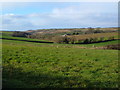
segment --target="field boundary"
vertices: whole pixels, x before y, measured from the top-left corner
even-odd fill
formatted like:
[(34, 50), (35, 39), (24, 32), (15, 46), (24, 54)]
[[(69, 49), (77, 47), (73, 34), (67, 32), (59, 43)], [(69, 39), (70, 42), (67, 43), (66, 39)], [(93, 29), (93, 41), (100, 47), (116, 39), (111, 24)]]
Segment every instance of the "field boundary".
[(120, 39), (116, 39), (112, 40), (107, 40), (94, 42), (86, 43), (74, 43), (77, 44), (91, 44), (98, 43), (107, 42), (111, 41), (120, 40)]

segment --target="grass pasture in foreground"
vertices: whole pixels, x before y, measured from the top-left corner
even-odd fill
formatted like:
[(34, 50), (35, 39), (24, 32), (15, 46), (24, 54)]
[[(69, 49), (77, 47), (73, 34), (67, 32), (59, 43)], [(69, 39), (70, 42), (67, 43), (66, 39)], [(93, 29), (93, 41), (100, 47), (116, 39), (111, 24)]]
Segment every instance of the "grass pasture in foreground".
[[(38, 43), (20, 41), (8, 40), (3, 40), (2, 47), (3, 77), (3, 87), (12, 88), (63, 88), (79, 88), (83, 87), (112, 88), (117, 88), (118, 86), (118, 50), (99, 50), (81, 49), (73, 46), (80, 46), (78, 45), (54, 44)], [(63, 47), (65, 46), (71, 46), (69, 47)], [(59, 46), (59, 48), (56, 47)], [(112, 42), (115, 43), (117, 42)]]

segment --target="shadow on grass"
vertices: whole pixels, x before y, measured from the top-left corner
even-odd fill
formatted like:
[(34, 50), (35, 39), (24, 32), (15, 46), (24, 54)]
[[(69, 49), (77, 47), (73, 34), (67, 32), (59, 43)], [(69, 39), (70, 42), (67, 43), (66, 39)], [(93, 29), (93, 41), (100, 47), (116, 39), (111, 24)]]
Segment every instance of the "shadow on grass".
[(8, 65), (3, 67), (3, 88), (113, 88), (113, 86), (111, 86), (115, 83), (111, 82), (105, 82), (93, 81), (87, 80), (81, 76), (74, 76), (58, 75), (52, 74), (52, 75), (49, 73), (35, 73), (35, 71), (33, 72), (34, 71), (29, 72), (25, 72), (20, 68), (16, 68), (11, 65)]
[(120, 39), (115, 39), (113, 40), (107, 40), (94, 42), (89, 42), (77, 43), (74, 44), (90, 44), (101, 43), (105, 42), (114, 41), (120, 40)]

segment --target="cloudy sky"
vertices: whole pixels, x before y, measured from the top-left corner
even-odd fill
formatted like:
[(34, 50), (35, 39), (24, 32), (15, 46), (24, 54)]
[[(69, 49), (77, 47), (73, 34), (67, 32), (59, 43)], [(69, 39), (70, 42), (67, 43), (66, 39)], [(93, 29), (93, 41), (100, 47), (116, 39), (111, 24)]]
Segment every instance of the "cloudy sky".
[(13, 2), (8, 2), (10, 3), (4, 2), (6, 3), (2, 3), (2, 12), (0, 15), (0, 19), (2, 19), (2, 26), (0, 26), (0, 29), (3, 30), (22, 30), (20, 31), (29, 30), (39, 29), (52, 28), (71, 28), (96, 27), (117, 27), (118, 21), (118, 3), (116, 2)]

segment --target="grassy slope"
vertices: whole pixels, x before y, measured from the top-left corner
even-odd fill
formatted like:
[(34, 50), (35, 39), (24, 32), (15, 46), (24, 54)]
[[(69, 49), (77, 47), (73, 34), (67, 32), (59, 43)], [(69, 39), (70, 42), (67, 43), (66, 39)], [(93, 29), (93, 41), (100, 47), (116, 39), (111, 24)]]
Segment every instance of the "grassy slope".
[[(73, 46), (77, 46), (79, 45), (51, 44), (35, 43), (19, 41), (7, 40), (3, 40), (3, 52), (2, 50), (3, 56), (3, 87), (29, 87), (27, 88), (34, 87), (38, 87), (36, 88), (43, 87), (101, 87), (114, 88), (118, 86), (118, 81), (117, 83), (118, 75), (118, 50), (96, 50), (84, 49), (80, 49)], [(59, 46), (59, 48), (56, 47)]]
[(93, 46), (93, 45), (97, 47), (102, 47), (108, 45), (114, 44), (118, 44), (118, 43), (120, 40), (111, 41), (107, 42), (96, 43), (90, 44), (57, 44), (45, 43), (47, 44), (43, 43), (35, 43), (23, 41), (9, 40), (2, 40), (3, 43), (7, 43), (8, 44), (12, 42), (12, 44), (20, 44), (22, 45), (26, 44), (39, 45), (43, 45), (47, 47), (47, 46), (51, 46), (58, 47), (56, 46), (65, 47), (88, 47), (88, 48)]
[[(12, 33), (14, 32), (10, 31), (2, 31), (4, 32), (0, 32), (0, 37), (4, 38), (13, 39), (22, 40), (33, 41), (37, 41), (50, 42), (46, 40), (33, 39), (21, 37), (12, 37)], [(107, 36), (105, 37), (111, 36), (115, 36), (116, 39), (118, 39), (118, 33), (117, 32), (114, 32), (110, 33), (104, 33), (92, 34), (78, 35), (74, 35), (79, 38), (93, 37), (98, 37)], [(109, 43), (110, 42), (105, 42), (100, 44), (96, 44), (82, 45), (85, 46), (94, 46), (92, 45), (99, 46), (108, 45), (112, 43), (114, 44), (115, 42), (115, 44), (119, 42), (115, 41), (112, 41)]]
[(0, 37), (7, 39), (12, 39), (21, 40), (34, 41), (42, 41), (49, 42), (46, 40), (33, 39), (21, 37), (15, 37), (11, 36), (13, 32), (2, 32), (2, 35), (1, 33)]

